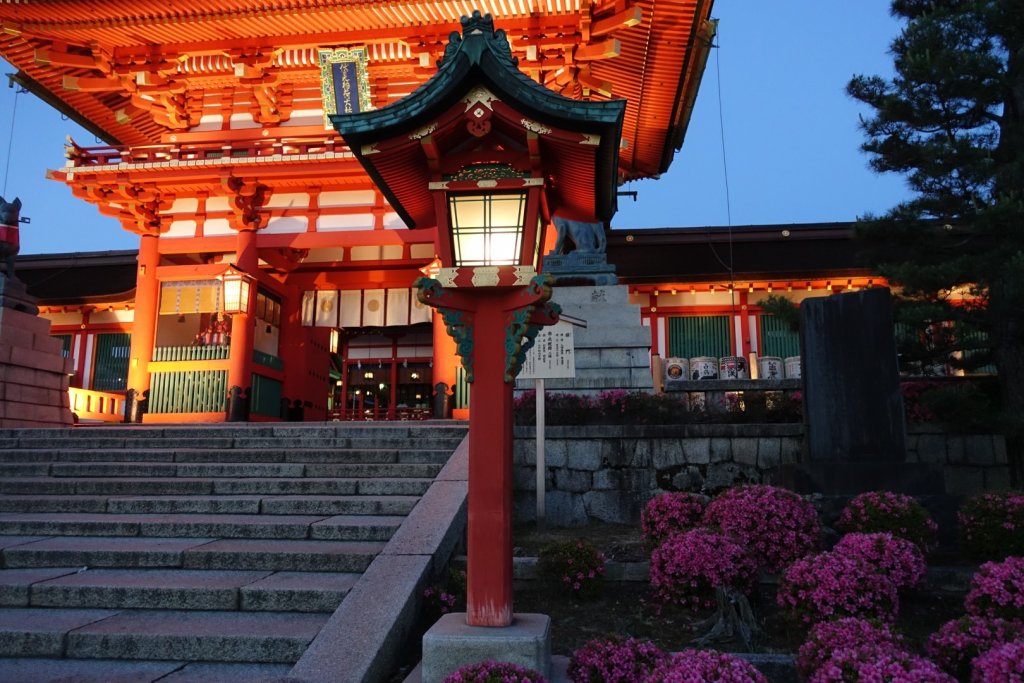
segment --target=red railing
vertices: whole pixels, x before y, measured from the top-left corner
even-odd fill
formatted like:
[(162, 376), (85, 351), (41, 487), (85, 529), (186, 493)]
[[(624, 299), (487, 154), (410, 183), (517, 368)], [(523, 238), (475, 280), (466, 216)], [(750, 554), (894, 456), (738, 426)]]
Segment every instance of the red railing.
[(136, 164), (189, 161), (225, 160), (245, 158), (269, 157), (277, 155), (292, 158), (303, 155), (341, 154), (350, 152), (341, 139), (319, 135), (290, 138), (256, 139), (230, 142), (172, 143), (155, 145), (125, 146), (81, 147), (72, 143), (66, 146), (68, 165), (74, 167), (90, 167), (114, 165), (122, 163)]
[(119, 422), (123, 421), (124, 401), (124, 395), (117, 393), (89, 390), (73, 387), (69, 387), (69, 401), (71, 412), (75, 414), (79, 421)]

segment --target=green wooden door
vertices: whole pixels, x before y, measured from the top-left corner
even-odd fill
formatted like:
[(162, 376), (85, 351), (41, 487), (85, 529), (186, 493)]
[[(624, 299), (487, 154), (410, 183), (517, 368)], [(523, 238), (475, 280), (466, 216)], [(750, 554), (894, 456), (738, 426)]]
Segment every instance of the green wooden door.
[(793, 330), (786, 324), (774, 316), (765, 314), (760, 316), (761, 355), (785, 358), (800, 355), (799, 332)]
[(690, 316), (669, 318), (669, 357), (678, 358), (691, 358), (701, 356), (721, 357), (730, 355), (729, 315), (720, 316)]
[(92, 388), (99, 391), (122, 391), (126, 389), (131, 339), (131, 335), (127, 333), (114, 333), (110, 334), (99, 334), (96, 338), (96, 349), (93, 381)]

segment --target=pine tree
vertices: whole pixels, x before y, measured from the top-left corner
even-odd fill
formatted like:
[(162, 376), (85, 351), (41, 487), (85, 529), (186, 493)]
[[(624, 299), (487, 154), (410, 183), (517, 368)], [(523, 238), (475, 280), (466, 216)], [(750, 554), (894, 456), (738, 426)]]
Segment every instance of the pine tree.
[[(857, 76), (848, 84), (848, 94), (873, 108), (873, 115), (861, 121), (871, 165), (876, 171), (905, 174), (914, 196), (883, 215), (863, 217), (857, 226), (865, 256), (916, 305), (918, 319), (955, 321), (959, 330), (980, 330), (998, 370), (1005, 428), (1019, 483), (1024, 446), (1024, 0), (892, 0), (891, 12), (906, 22), (903, 31), (891, 44), (895, 77)], [(971, 356), (978, 364), (986, 361), (982, 353)], [(963, 293), (974, 304), (963, 305)]]

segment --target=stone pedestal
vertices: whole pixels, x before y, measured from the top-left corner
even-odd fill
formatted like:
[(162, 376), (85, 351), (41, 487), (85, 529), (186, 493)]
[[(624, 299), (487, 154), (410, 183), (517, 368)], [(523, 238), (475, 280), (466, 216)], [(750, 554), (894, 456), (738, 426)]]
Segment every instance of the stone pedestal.
[(30, 427), (57, 427), (70, 426), (73, 422), (69, 404), (68, 391), (71, 362), (63, 357), (61, 341), (50, 337), (50, 322), (39, 317), (35, 303), (25, 292), (23, 283), (7, 278), (0, 278), (0, 428)]
[(422, 642), (423, 650), (421, 676), (422, 683), (440, 683), (449, 675), (464, 665), (491, 660), (513, 663), (539, 672), (547, 678), (551, 676), (550, 618), (546, 615), (526, 613), (515, 614), (512, 625), (500, 628), (467, 626), (465, 613), (453, 613), (442, 616), (425, 634)]
[[(629, 303), (627, 285), (599, 286), (569, 286), (555, 285), (552, 300), (560, 305), (564, 314), (587, 321), (587, 328), (574, 327), (576, 379), (545, 379), (546, 390), (593, 396), (609, 390), (651, 391), (653, 386), (650, 364), (651, 330), (642, 325), (640, 319), (640, 307)], [(533, 390), (533, 380), (518, 380), (516, 391)]]

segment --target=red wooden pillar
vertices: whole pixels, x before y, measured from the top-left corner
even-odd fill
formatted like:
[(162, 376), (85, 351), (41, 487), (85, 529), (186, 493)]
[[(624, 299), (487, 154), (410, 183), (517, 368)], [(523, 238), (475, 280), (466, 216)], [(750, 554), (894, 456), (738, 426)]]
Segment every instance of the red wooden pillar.
[(509, 626), (512, 621), (512, 409), (513, 383), (504, 381), (506, 356), (505, 347), (506, 308), (501, 292), (478, 291), (478, 305), (474, 314), (473, 340), (474, 344), (473, 371), (474, 378), (470, 401), (468, 509), (467, 623), (472, 626)]
[[(127, 392), (125, 422), (142, 421), (138, 403), (150, 387), (149, 365), (153, 356), (158, 311), (159, 283), (157, 279), (157, 270), (160, 258), (158, 249), (159, 239), (156, 234), (143, 234), (140, 239), (137, 274), (137, 282), (130, 351), (130, 359), (127, 377)], [(83, 338), (83, 356), (85, 346)]]
[[(536, 327), (557, 323), (557, 315), (544, 304), (551, 296), (550, 286), (539, 276), (527, 287), (486, 287), (445, 289), (431, 286), (432, 280), (421, 281), (421, 300), (447, 315), (457, 312), (450, 322), (452, 334), (462, 335), (463, 362), (472, 375), (468, 454), (469, 459), (467, 554), (467, 624), (471, 626), (504, 627), (512, 624), (512, 503), (513, 497), (512, 458), (512, 413), (514, 378), (518, 371), (511, 359), (518, 349), (526, 330), (521, 326)], [(530, 309), (528, 316), (516, 318), (523, 309)], [(472, 339), (469, 347), (464, 343), (466, 334)]]
[[(249, 293), (249, 302), (245, 302), (245, 312), (234, 314), (232, 318), (227, 384), (229, 394), (228, 421), (244, 421), (248, 419), (248, 401), (250, 397), (252, 381), (252, 360), (254, 340), (254, 326), (251, 302), (255, 299), (257, 286), (255, 279)], [(258, 271), (258, 258), (256, 246), (256, 231), (250, 228), (238, 230), (236, 241), (236, 265), (238, 269), (255, 278)]]

